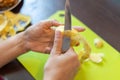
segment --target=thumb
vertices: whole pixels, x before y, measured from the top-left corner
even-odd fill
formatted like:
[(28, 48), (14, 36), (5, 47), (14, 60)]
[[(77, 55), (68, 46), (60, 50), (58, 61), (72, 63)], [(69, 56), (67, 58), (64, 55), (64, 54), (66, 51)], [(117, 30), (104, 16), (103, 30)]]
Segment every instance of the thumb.
[(55, 33), (55, 37), (53, 47), (51, 51), (51, 55), (61, 54), (62, 41), (62, 33), (60, 31), (56, 30)]

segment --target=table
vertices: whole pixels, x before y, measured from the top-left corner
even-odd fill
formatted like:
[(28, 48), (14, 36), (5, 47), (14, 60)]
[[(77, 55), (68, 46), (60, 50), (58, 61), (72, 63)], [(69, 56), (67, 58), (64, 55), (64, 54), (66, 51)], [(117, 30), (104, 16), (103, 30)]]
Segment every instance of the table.
[[(120, 27), (120, 8), (120, 1), (118, 0), (70, 0), (71, 6), (71, 10), (73, 15), (83, 22), (90, 28), (94, 31), (105, 40), (110, 44), (117, 50), (120, 51), (120, 36), (119, 38), (120, 32), (119, 33)], [(20, 12), (24, 14), (29, 15), (31, 16), (32, 20), (31, 24), (34, 24), (42, 20), (48, 19), (52, 14), (59, 10), (64, 10), (64, 8), (65, 0), (22, 0), (22, 1), (14, 10), (13, 8), (13, 12)], [(3, 73), (7, 75), (9, 73), (5, 70), (9, 70), (11, 67), (12, 66), (16, 66), (17, 70), (16, 69), (10, 74), (14, 76), (15, 76), (14, 72), (19, 73), (18, 76), (21, 76), (21, 73), (23, 74), (23, 73), (27, 75), (27, 80), (32, 80), (29, 78), (31, 78), (29, 74), (20, 63), (16, 60), (7, 65), (1, 69), (0, 70), (0, 75), (3, 70), (2, 75)], [(21, 80), (26, 80), (24, 79), (23, 79)], [(25, 75), (22, 75), (23, 76)]]

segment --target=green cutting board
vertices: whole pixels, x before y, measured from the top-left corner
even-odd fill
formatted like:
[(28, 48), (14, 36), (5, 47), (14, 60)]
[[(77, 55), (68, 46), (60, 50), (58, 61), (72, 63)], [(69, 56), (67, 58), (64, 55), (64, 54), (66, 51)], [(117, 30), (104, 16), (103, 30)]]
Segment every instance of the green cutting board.
[[(75, 25), (85, 27), (86, 29), (87, 30), (81, 33), (86, 39), (89, 43), (92, 49), (92, 53), (104, 53), (105, 56), (104, 57), (103, 62), (102, 62), (98, 64), (94, 63), (90, 61), (86, 62), (82, 64), (80, 69), (75, 77), (75, 79), (73, 80), (120, 80), (120, 56), (119, 52), (115, 50), (115, 49), (99, 36), (94, 32), (90, 29), (84, 24), (78, 20), (73, 16), (72, 17), (72, 25), (75, 26)], [(34, 52), (31, 51), (17, 58), (19, 59), (19, 60), (25, 67), (33, 76), (36, 80), (42, 80), (43, 76), (43, 73), (44, 65), (47, 60), (49, 56), (50, 55)], [(54, 14), (54, 15), (49, 18), (52, 19), (56, 19), (61, 22), (64, 22), (64, 15), (63, 17), (64, 11), (60, 11)], [(103, 40), (104, 45), (103, 47), (99, 49), (95, 47), (94, 42), (94, 40), (95, 38), (99, 38)], [(80, 48), (78, 46), (78, 48), (76, 50)]]

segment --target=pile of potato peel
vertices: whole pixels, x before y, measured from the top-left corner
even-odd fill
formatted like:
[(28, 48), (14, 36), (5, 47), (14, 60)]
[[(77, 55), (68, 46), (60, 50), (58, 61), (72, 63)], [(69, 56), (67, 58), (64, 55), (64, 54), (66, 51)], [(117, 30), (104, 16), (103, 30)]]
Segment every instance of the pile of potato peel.
[(0, 14), (0, 38), (4, 40), (8, 38), (9, 37), (14, 36), (17, 32), (22, 31), (24, 30), (26, 26), (30, 23), (31, 19), (30, 17), (19, 13), (17, 14), (14, 13), (10, 11), (5, 11), (4, 13)]

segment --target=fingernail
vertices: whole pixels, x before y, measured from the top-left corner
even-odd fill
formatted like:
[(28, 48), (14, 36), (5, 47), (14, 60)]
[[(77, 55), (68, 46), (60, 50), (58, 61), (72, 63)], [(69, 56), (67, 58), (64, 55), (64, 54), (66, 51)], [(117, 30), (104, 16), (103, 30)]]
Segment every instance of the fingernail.
[(74, 26), (74, 28), (80, 31), (84, 31), (86, 29), (84, 27), (76, 26)]

